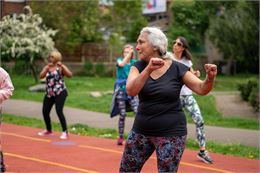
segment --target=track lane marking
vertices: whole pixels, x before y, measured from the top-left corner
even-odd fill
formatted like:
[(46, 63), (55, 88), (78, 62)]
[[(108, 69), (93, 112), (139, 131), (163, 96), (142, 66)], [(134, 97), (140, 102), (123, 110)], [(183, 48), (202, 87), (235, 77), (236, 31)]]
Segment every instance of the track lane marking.
[(24, 156), (11, 153), (5, 153), (7, 152), (3, 153), (7, 156), (15, 157), (17, 158), (33, 161), (47, 164), (61, 167), (69, 169), (76, 171), (79, 171), (87, 173), (97, 173), (99, 172), (84, 169), (75, 167), (73, 166), (71, 166), (59, 163), (49, 161), (35, 158), (31, 157)]
[[(223, 173), (234, 173), (234, 172), (221, 169), (215, 168), (204, 166), (194, 164), (186, 162), (182, 162), (181, 160), (180, 164), (182, 165), (194, 167), (208, 170), (217, 171)], [(78, 147), (83, 148), (87, 148), (95, 150), (103, 151), (113, 153), (119, 154), (123, 154), (123, 152), (121, 151), (114, 150), (105, 148), (92, 146), (84, 145), (78, 145)], [(37, 138), (29, 137), (12, 133), (2, 132), (0, 132), (0, 134), (8, 135), (12, 136), (19, 137), (32, 140), (44, 142), (53, 142), (50, 140), (41, 139)], [(149, 157), (151, 158), (156, 160), (156, 157)]]
[[(181, 160), (180, 164), (183, 165), (199, 168), (204, 169), (215, 171), (221, 172), (224, 173), (233, 173), (235, 172), (228, 171), (221, 169), (208, 167), (206, 166), (197, 165), (190, 163), (186, 162), (182, 162)], [(79, 145), (79, 147), (83, 148), (87, 148), (101, 151), (110, 152), (118, 154), (123, 154), (123, 152), (115, 150), (103, 148), (101, 147), (96, 147), (85, 145)], [(152, 159), (156, 160), (156, 157), (152, 157), (154, 156), (150, 157)]]
[(12, 136), (23, 138), (28, 139), (35, 141), (46, 142), (51, 142), (51, 140), (45, 139), (36, 138), (22, 135), (20, 135), (13, 133), (4, 132), (0, 132), (0, 134)]
[(110, 153), (123, 154), (123, 152), (121, 151), (119, 151), (111, 149), (104, 148), (92, 146), (84, 145), (78, 145), (78, 147), (83, 148), (87, 148), (101, 151), (110, 152)]

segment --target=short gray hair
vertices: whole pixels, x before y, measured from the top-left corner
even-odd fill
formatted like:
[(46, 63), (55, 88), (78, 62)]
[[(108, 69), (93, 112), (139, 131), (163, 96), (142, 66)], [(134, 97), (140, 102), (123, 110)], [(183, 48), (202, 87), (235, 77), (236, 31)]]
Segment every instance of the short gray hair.
[(168, 40), (165, 34), (157, 27), (144, 27), (141, 31), (140, 33), (147, 33), (148, 35), (148, 40), (151, 45), (156, 48), (157, 48), (161, 55), (164, 59), (168, 58), (169, 54), (167, 52)]

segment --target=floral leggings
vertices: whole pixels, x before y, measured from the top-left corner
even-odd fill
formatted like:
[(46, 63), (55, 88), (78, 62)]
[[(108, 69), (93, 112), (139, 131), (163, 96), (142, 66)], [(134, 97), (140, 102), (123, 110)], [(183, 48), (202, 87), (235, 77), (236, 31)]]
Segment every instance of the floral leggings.
[(196, 128), (197, 139), (200, 147), (205, 147), (206, 143), (205, 140), (204, 123), (203, 117), (202, 117), (200, 109), (193, 95), (187, 95), (183, 96), (180, 96), (180, 98), (182, 106), (183, 107), (188, 111), (195, 124)]
[[(118, 126), (119, 136), (122, 138), (124, 134), (125, 121), (126, 113), (126, 98), (130, 96), (126, 96), (126, 95), (123, 91), (119, 91), (118, 95), (117, 96), (117, 102), (120, 113), (119, 121), (118, 122)], [(138, 100), (134, 97), (132, 97), (128, 99), (132, 109), (136, 115), (137, 112), (138, 106)]]
[[(0, 137), (0, 173), (5, 172), (6, 168), (5, 167), (3, 153), (1, 143), (1, 135)], [(0, 104), (0, 126), (1, 128), (2, 118), (2, 108)]]
[(124, 151), (121, 162), (120, 168), (120, 172), (140, 172), (142, 168), (146, 161), (147, 161), (154, 151), (156, 151), (157, 159), (158, 172), (177, 172), (180, 161), (185, 148), (186, 138), (186, 134), (185, 136), (165, 137), (154, 137), (142, 135), (137, 133), (132, 130), (130, 133), (126, 142)]

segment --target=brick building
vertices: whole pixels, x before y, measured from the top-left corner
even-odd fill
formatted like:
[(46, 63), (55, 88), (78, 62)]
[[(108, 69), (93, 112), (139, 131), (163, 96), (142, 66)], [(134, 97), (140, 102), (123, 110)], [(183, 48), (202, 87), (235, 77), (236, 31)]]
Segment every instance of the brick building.
[(1, 18), (6, 15), (15, 15), (23, 12), (23, 7), (27, 5), (27, 1), (25, 0), (1, 0), (0, 3), (0, 14)]

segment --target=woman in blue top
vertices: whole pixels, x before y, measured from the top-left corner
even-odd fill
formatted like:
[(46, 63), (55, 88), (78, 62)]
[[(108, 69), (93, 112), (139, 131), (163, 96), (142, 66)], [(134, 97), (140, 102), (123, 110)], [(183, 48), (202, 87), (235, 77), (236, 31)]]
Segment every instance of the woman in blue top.
[(177, 172), (180, 161), (185, 147), (187, 132), (186, 118), (182, 109), (179, 96), (181, 89), (184, 84), (198, 94), (203, 95), (207, 94), (212, 89), (215, 77), (217, 73), (217, 69), (216, 65), (210, 64), (205, 64), (205, 68), (207, 75), (206, 79), (202, 81), (189, 71), (188, 67), (172, 59), (167, 52), (168, 41), (165, 35), (160, 29), (153, 27), (146, 27), (142, 29), (138, 38), (136, 47), (140, 61), (138, 61), (132, 66), (127, 80), (126, 89), (128, 95), (133, 96), (139, 95), (139, 102), (138, 111), (131, 131), (126, 142), (125, 147), (120, 166), (120, 172), (140, 172), (143, 166), (155, 150), (157, 159), (158, 172)]
[(137, 112), (138, 102), (138, 101), (137, 97), (131, 97), (127, 95), (125, 90), (126, 82), (131, 66), (137, 61), (134, 57), (134, 49), (132, 45), (128, 44), (123, 47), (122, 56), (124, 57), (121, 57), (117, 58), (116, 71), (116, 75), (117, 79), (115, 85), (114, 98), (116, 99), (113, 99), (115, 103), (113, 104), (118, 108), (118, 112), (113, 112), (111, 113), (111, 117), (112, 117), (119, 113), (120, 115), (119, 119), (118, 124), (119, 137), (117, 143), (118, 145), (122, 145), (123, 143), (124, 138), (123, 138), (125, 123), (126, 111), (130, 111), (127, 108), (128, 104), (130, 106), (132, 111)]

